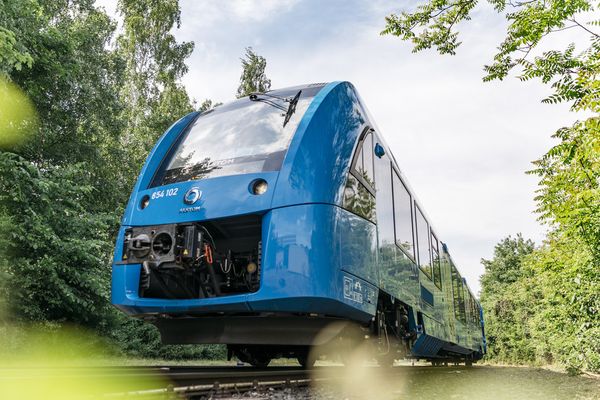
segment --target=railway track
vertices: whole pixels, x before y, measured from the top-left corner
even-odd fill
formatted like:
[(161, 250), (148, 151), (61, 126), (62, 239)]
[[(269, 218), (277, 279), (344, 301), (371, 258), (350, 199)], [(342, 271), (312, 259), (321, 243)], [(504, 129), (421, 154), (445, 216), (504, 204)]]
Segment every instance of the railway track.
[(115, 398), (123, 395), (145, 397), (162, 397), (169, 394), (177, 395), (187, 398), (196, 398), (211, 395), (222, 395), (245, 392), (252, 390), (264, 390), (268, 388), (295, 387), (307, 386), (312, 380), (310, 371), (295, 367), (275, 367), (261, 369), (250, 367), (159, 367), (140, 372), (144, 374), (154, 374), (165, 378), (170, 382), (166, 387), (114, 394)]
[(314, 380), (311, 376), (311, 371), (296, 367), (273, 367), (261, 369), (247, 366), (219, 367), (162, 366), (158, 367), (89, 367), (0, 369), (0, 387), (5, 383), (24, 388), (44, 382), (53, 382), (53, 386), (63, 386), (66, 393), (69, 387), (80, 382), (86, 384), (93, 382), (92, 395), (104, 398), (137, 398), (141, 399), (154, 398), (196, 398), (245, 392), (253, 390), (261, 391), (269, 388), (294, 387), (304, 387)]
[[(185, 398), (190, 399), (225, 396), (252, 391), (266, 392), (272, 388), (296, 388), (323, 383), (327, 384), (343, 379), (348, 379), (347, 368), (339, 366), (323, 366), (308, 370), (293, 366), (260, 368), (244, 366), (209, 367), (187, 366), (155, 366), (151, 367), (87, 367), (0, 369), (0, 390), (3, 383), (9, 383), (15, 387), (27, 388), (32, 385), (49, 385), (62, 390), (57, 396), (49, 398), (62, 398), (59, 394), (72, 394), (73, 387), (80, 391), (82, 385), (90, 385), (89, 391), (84, 390), (81, 394), (89, 395), (93, 398), (114, 399), (124, 398), (145, 399)], [(398, 366), (391, 368), (384, 368), (373, 366), (366, 369), (378, 375), (392, 379), (408, 372), (414, 375), (436, 371), (459, 371), (469, 369), (462, 367)]]

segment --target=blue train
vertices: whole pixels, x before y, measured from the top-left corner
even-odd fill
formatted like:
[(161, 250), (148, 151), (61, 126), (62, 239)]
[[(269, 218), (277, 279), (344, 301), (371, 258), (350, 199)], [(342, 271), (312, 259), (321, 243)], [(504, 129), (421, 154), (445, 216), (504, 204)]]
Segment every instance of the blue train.
[(149, 321), (159, 328), (164, 344), (226, 343), (230, 355), (255, 366), (265, 366), (275, 357), (295, 357), (303, 365), (311, 365), (315, 358), (310, 351), (338, 343), (341, 354), (345, 347), (367, 342), (382, 365), (407, 357), (439, 362), (475, 362), (486, 352), (482, 309), (459, 273), (445, 245), (438, 238), (353, 85), (346, 81), (323, 84), (312, 84), (253, 94), (202, 113), (194, 112), (174, 123), (155, 145), (141, 171), (122, 220), (112, 266), (112, 303), (125, 313)]

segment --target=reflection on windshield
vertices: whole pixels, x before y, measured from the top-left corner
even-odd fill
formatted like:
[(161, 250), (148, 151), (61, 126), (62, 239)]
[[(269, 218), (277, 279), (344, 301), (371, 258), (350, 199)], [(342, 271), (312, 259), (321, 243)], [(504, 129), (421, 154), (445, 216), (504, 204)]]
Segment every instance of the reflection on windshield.
[[(300, 121), (317, 90), (303, 90), (295, 111), (284, 127), (283, 123), (286, 113), (277, 108), (263, 102), (251, 101), (247, 98), (238, 100), (210, 111), (200, 116), (189, 129), (181, 141), (166, 159), (154, 180), (153, 186), (161, 185), (190, 180), (197, 180), (220, 176), (279, 170), (292, 137)], [(288, 92), (276, 93), (283, 97), (289, 95)], [(298, 90), (291, 92), (293, 96)]]

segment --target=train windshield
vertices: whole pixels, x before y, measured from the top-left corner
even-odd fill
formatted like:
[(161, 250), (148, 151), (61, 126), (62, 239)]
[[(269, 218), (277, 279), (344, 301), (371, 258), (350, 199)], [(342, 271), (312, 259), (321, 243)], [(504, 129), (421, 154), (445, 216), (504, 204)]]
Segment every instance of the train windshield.
[(299, 92), (299, 88), (269, 92), (270, 97), (260, 95), (254, 101), (244, 98), (218, 107), (199, 116), (187, 130), (163, 162), (153, 181), (152, 186), (159, 186), (184, 181), (206, 179), (221, 176), (279, 170), (292, 137), (300, 121), (314, 96), (322, 86), (303, 88), (293, 113), (288, 112), (289, 102), (272, 96), (290, 99)]

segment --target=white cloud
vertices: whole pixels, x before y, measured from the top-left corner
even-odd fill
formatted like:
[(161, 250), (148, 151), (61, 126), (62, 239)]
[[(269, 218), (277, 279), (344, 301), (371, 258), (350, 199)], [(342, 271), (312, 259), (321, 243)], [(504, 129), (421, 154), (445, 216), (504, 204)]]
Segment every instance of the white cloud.
[(289, 11), (299, 0), (262, 0), (258, 6), (257, 2), (252, 0), (235, 0), (227, 3), (238, 18), (249, 21), (262, 21), (271, 18), (276, 17), (276, 14)]

